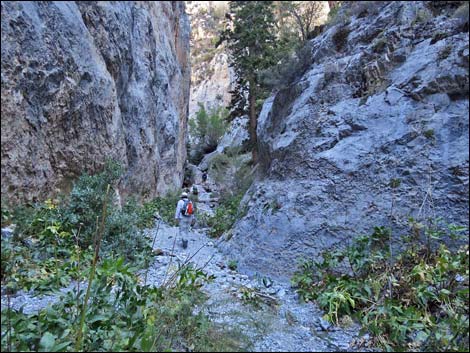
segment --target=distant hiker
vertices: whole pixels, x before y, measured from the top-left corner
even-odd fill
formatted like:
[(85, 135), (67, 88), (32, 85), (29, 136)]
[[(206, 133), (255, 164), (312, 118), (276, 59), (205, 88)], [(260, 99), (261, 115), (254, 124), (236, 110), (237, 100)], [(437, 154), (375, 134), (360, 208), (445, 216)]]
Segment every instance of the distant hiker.
[(193, 185), (192, 189), (192, 193), (195, 195), (198, 195), (198, 189), (196, 185)]
[(205, 170), (202, 175), (202, 180), (204, 184), (207, 180), (207, 173)]
[(182, 246), (185, 250), (187, 247), (188, 241), (187, 239), (189, 235), (190, 227), (192, 223), (194, 214), (194, 210), (193, 205), (191, 201), (188, 197), (188, 193), (184, 191), (181, 195), (181, 199), (178, 201), (175, 214), (175, 219), (179, 225), (179, 236), (182, 241)]

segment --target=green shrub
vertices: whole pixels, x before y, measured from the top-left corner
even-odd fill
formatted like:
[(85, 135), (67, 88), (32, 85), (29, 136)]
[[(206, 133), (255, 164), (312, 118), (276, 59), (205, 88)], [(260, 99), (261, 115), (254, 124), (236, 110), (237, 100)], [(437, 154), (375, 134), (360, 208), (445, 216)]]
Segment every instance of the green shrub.
[[(6, 247), (5, 262), (2, 266), (2, 278), (11, 292), (23, 288), (28, 290), (33, 289), (40, 292), (53, 290), (68, 284), (71, 279), (83, 279), (89, 266), (97, 229), (97, 220), (101, 215), (106, 193), (106, 186), (117, 181), (122, 169), (117, 163), (109, 161), (103, 172), (93, 175), (83, 174), (76, 182), (70, 195), (59, 200), (47, 200), (43, 203), (16, 207), (11, 214), (11, 220), (16, 226), (13, 238), (1, 242)], [(147, 241), (138, 228), (140, 211), (138, 207), (127, 205), (120, 211), (111, 198), (108, 202), (108, 208), (103, 237), (101, 253), (104, 258), (116, 254), (124, 256), (127, 261), (133, 261), (136, 266), (143, 266), (152, 252)], [(82, 263), (79, 269), (78, 262)]]
[(244, 194), (239, 194), (231, 196), (228, 195), (223, 197), (220, 205), (216, 208), (215, 213), (213, 216), (208, 217), (207, 221), (207, 225), (210, 227), (209, 234), (212, 237), (219, 237), (225, 232), (231, 229), (236, 220), (242, 217), (243, 212), (240, 208), (240, 202)]
[[(453, 253), (442, 243), (433, 249), (430, 245), (417, 243), (418, 232), (415, 222), (411, 234), (403, 239), (404, 248), (402, 253), (391, 262), (387, 241), (390, 235), (390, 230), (383, 227), (376, 227), (373, 235), (358, 237), (352, 245), (341, 251), (323, 253), (321, 261), (303, 261), (291, 280), (303, 300), (314, 300), (326, 311), (325, 318), (338, 324), (341, 317), (354, 315), (375, 338), (375, 342), (388, 350), (424, 350), (429, 351), (468, 350), (468, 334), (469, 267), (468, 244)], [(446, 232), (435, 228), (425, 229), (429, 237), (442, 242), (443, 237), (453, 238), (464, 230), (460, 227), (449, 225)], [(344, 263), (350, 267), (350, 274), (344, 274)], [(463, 235), (468, 238), (468, 233)]]
[(423, 132), (424, 136), (428, 139), (433, 139), (435, 138), (435, 134), (434, 129), (430, 129)]
[(254, 178), (253, 170), (251, 161), (246, 154), (240, 154), (244, 151), (242, 146), (237, 146), (239, 147), (226, 148), (222, 154), (218, 154), (211, 159), (209, 166), (209, 173), (218, 186), (220, 191), (224, 193), (234, 194), (243, 193), (249, 188)]
[(199, 109), (196, 115), (195, 119), (189, 121), (191, 135), (197, 138), (199, 142), (195, 148), (201, 150), (204, 154), (209, 153), (215, 150), (220, 140), (224, 134), (227, 128), (227, 124), (226, 120), (228, 113), (226, 109), (222, 107), (215, 108), (208, 111), (206, 109), (202, 103), (198, 103)]
[[(166, 218), (172, 220), (178, 196), (175, 192), (140, 207), (132, 199), (120, 210), (103, 195), (92, 195), (101, 192), (104, 184), (116, 180), (117, 175), (106, 171), (93, 176), (84, 175), (75, 185), (71, 198), (63, 198), (62, 202), (48, 199), (44, 203), (16, 208), (11, 214), (11, 221), (17, 225), (14, 236), (9, 238), (2, 237), (2, 286), (10, 293), (20, 289), (33, 290), (37, 293), (51, 291), (68, 285), (71, 279), (81, 281), (92, 275), (90, 269), (94, 256), (93, 247), (84, 247), (87, 241), (93, 244), (97, 243), (96, 237), (82, 239), (82, 234), (86, 232), (85, 221), (96, 231), (96, 218), (100, 217), (105, 204), (108, 210), (95, 278), (90, 287), (90, 300), (86, 300), (86, 310), (82, 310), (85, 300), (85, 292), (76, 288), (61, 297), (57, 303), (36, 313), (28, 315), (10, 308), (2, 309), (2, 330), (1, 351), (55, 351), (79, 349), (85, 351), (161, 351), (165, 350), (238, 351), (249, 344), (243, 336), (238, 340), (230, 338), (230, 333), (212, 324), (202, 312), (195, 314), (196, 308), (206, 299), (200, 290), (203, 283), (214, 279), (201, 270), (190, 265), (181, 266), (164, 287), (156, 288), (141, 286), (136, 271), (149, 263), (150, 247), (148, 242), (139, 231), (138, 226), (146, 225), (150, 214), (157, 210)], [(83, 311), (84, 315), (83, 331), (77, 328)], [(98, 198), (103, 202), (100, 210)]]
[(150, 201), (143, 204), (142, 208), (138, 209), (138, 218), (139, 216), (138, 224), (140, 228), (147, 228), (152, 226), (154, 222), (154, 218), (153, 217), (156, 211), (162, 217), (163, 221), (171, 225), (176, 225), (175, 221), (174, 216), (176, 210), (176, 206), (181, 194), (179, 190), (176, 189), (168, 192), (165, 196), (161, 196), (157, 197)]
[(1, 208), (1, 226), (2, 228), (7, 226), (11, 224), (11, 213), (10, 208), (2, 203)]
[(233, 260), (233, 259), (229, 261), (227, 267), (231, 270), (235, 271), (236, 270), (238, 265), (236, 260)]
[[(189, 266), (180, 269), (180, 274), (171, 285), (165, 288), (156, 288), (140, 286), (135, 271), (121, 258), (109, 258), (103, 260), (96, 273), (96, 278), (92, 283), (90, 300), (86, 313), (83, 342), (79, 349), (85, 351), (164, 351), (173, 350), (180, 351), (190, 347), (196, 351), (223, 351), (228, 348), (231, 352), (241, 348), (239, 342), (234, 342), (228, 339), (229, 334), (213, 325), (203, 313), (194, 314), (194, 309), (205, 300), (199, 288), (202, 283), (211, 279), (200, 269)], [(49, 351), (72, 350), (76, 343), (76, 323), (80, 313), (81, 306), (76, 304), (83, 302), (84, 292), (74, 290), (62, 296), (56, 304), (35, 314), (26, 315), (20, 311), (10, 310), (2, 310), (2, 336), (1, 345), (2, 351)], [(221, 342), (210, 342), (209, 338), (219, 336)]]

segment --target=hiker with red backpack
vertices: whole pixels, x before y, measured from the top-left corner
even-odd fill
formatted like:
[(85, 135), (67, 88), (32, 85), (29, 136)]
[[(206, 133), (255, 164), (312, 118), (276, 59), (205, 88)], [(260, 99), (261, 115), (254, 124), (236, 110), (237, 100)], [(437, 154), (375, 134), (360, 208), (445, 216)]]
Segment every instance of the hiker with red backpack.
[(178, 201), (175, 214), (175, 218), (179, 226), (179, 235), (182, 240), (182, 246), (185, 250), (187, 248), (188, 240), (187, 240), (189, 233), (194, 217), (194, 208), (192, 202), (188, 197), (188, 193), (184, 191), (181, 195), (181, 199)]

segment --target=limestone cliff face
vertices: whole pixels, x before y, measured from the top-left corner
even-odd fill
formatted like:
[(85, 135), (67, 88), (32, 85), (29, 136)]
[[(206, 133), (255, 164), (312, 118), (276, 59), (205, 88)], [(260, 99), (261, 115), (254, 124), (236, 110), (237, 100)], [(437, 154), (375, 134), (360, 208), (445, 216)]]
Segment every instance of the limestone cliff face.
[(2, 197), (7, 196), (14, 202), (49, 196), (59, 189), (67, 189), (73, 179), (85, 171), (93, 173), (101, 168), (107, 158), (118, 159), (127, 171), (120, 186), (122, 192), (151, 196), (181, 184), (183, 165), (187, 155), (185, 150), (190, 79), (189, 54), (189, 41), (190, 29), (183, 2), (2, 2), (1, 9), (2, 72), (1, 101), (1, 157)]
[(468, 225), (469, 209), (469, 51), (468, 16), (466, 24), (453, 14), (458, 2), (437, 3), (425, 2), (377, 2), (374, 6), (346, 5), (340, 12), (344, 17), (311, 42), (313, 63), (303, 77), (267, 100), (259, 117), (258, 132), (261, 162), (265, 172), (263, 177), (250, 188), (243, 201), (248, 210), (246, 216), (236, 224), (231, 238), (224, 246), (225, 251), (238, 259), (239, 268), (272, 276), (290, 276), (296, 268), (299, 258), (316, 258), (324, 250), (344, 247), (357, 234), (370, 234), (374, 226), (392, 227), (395, 237), (405, 233), (408, 216), (424, 221), (429, 218), (442, 217), (447, 221)]

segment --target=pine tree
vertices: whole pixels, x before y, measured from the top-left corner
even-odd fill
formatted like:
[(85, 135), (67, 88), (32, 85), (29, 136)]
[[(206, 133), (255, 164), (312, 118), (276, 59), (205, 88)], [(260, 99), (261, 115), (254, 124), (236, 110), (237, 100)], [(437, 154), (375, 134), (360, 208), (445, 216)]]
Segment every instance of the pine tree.
[(258, 76), (259, 72), (275, 64), (275, 57), (276, 43), (274, 25), (273, 5), (271, 1), (230, 1), (230, 14), (227, 16), (230, 21), (228, 28), (223, 31), (221, 35), (221, 42), (226, 40), (230, 55), (230, 64), (234, 69), (237, 76), (240, 90), (235, 101), (240, 102), (244, 92), (248, 92), (248, 105), (250, 144), (252, 149), (253, 163), (257, 163), (257, 137), (256, 133), (257, 123), (257, 116), (256, 101), (259, 96), (262, 89), (259, 82)]

